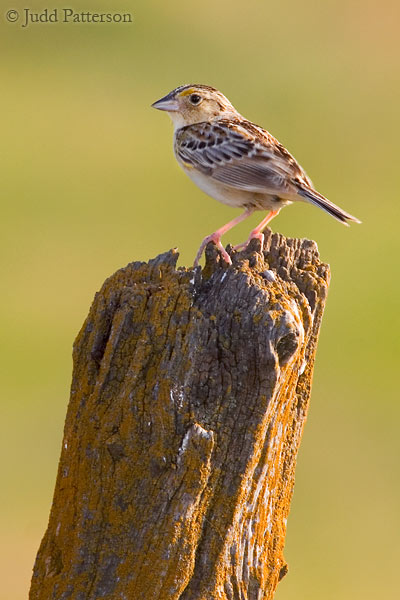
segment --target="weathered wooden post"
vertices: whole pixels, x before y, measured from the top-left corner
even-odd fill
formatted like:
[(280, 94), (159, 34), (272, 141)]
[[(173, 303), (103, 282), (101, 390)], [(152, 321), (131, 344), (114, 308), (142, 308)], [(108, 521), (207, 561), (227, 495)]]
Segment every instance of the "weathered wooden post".
[(146, 263), (132, 263), (109, 278), (97, 294), (74, 347), (74, 371), (60, 463), (49, 524), (36, 559), (30, 595), (31, 600), (90, 600), (94, 599), (161, 600), (271, 599), (287, 568), (283, 555), (286, 525), (293, 488), (296, 458), (307, 412), (317, 340), (329, 281), (329, 267), (320, 262), (314, 241), (286, 239), (267, 230), (263, 254), (256, 239), (246, 251), (232, 255), (233, 267), (221, 263), (215, 247), (209, 244), (205, 270), (176, 269), (177, 252), (170, 251)]

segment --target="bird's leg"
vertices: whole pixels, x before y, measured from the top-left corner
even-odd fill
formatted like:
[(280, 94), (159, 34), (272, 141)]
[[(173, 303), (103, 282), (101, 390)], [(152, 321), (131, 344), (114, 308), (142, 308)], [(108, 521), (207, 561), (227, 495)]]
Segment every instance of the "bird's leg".
[(221, 237), (228, 231), (241, 222), (247, 218), (253, 213), (253, 209), (248, 209), (243, 213), (220, 228), (210, 235), (204, 238), (201, 244), (195, 259), (194, 263), (194, 267), (198, 266), (199, 261), (206, 246), (210, 241), (214, 242), (220, 251), (224, 259), (228, 264), (232, 264), (231, 258), (224, 248), (221, 242)]
[(247, 247), (250, 241), (255, 238), (261, 240), (261, 245), (263, 248), (264, 236), (263, 231), (269, 222), (278, 214), (279, 210), (271, 210), (255, 229), (252, 230), (247, 241), (234, 247), (235, 250), (238, 250)]

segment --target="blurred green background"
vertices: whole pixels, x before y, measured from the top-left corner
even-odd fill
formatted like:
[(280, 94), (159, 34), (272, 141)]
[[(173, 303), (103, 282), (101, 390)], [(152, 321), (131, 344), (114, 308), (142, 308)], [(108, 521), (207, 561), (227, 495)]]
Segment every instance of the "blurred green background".
[[(1, 510), (1, 599), (26, 599), (34, 559), (48, 520), (69, 393), (72, 343), (104, 278), (132, 260), (145, 260), (176, 245), (181, 250), (180, 264), (190, 265), (201, 239), (238, 213), (202, 194), (179, 169), (172, 155), (172, 128), (167, 116), (150, 109), (151, 103), (181, 83), (201, 82), (220, 88), (245, 116), (267, 128), (294, 153), (322, 193), (364, 222), (347, 229), (318, 209), (301, 203), (283, 210), (271, 227), (285, 235), (316, 239), (323, 260), (331, 264), (332, 282), (319, 345), (310, 412), (300, 453), (285, 553), (290, 569), (275, 595), (278, 600), (358, 600), (398, 598), (399, 528), (400, 523), (398, 366), (399, 362), (398, 190), (399, 158), (400, 47), (398, 39), (399, 7), (398, 2), (332, 0), (277, 3), (264, 0), (187, 2), (180, 0), (112, 3), (112, 12), (132, 12), (133, 24), (38, 24), (25, 28), (5, 21), (7, 8), (21, 10), (30, 3), (10, 0), (0, 15), (1, 83), (1, 297)], [(262, 215), (258, 214), (226, 236), (224, 242), (241, 242)], [(75, 11), (110, 12), (110, 2), (75, 0)], [(55, 1), (34, 3), (34, 10), (66, 6)]]

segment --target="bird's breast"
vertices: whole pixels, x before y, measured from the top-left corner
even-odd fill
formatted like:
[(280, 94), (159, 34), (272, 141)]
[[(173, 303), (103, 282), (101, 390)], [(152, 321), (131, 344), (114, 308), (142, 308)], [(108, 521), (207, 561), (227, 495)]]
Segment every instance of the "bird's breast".
[(236, 190), (225, 185), (215, 180), (210, 176), (200, 171), (192, 165), (185, 163), (178, 158), (178, 162), (183, 170), (189, 177), (203, 192), (222, 203), (234, 207), (241, 207), (245, 206), (248, 199), (249, 193), (241, 190)]

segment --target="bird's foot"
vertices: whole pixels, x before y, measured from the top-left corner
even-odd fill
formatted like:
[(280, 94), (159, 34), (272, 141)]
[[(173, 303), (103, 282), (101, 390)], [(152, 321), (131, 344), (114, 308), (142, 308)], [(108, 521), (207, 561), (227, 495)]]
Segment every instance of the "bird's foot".
[(230, 265), (233, 264), (229, 255), (226, 251), (221, 242), (221, 235), (217, 232), (216, 232), (204, 238), (201, 244), (195, 259), (194, 263), (194, 267), (198, 266), (199, 262), (205, 248), (209, 242), (214, 242), (217, 247), (221, 253), (224, 260)]
[(263, 233), (258, 231), (259, 230), (253, 230), (250, 235), (246, 242), (234, 246), (234, 250), (237, 251), (246, 248), (252, 239), (259, 239), (261, 243), (261, 248), (263, 248), (264, 240), (264, 235)]

